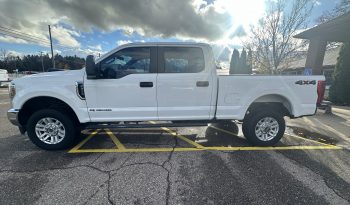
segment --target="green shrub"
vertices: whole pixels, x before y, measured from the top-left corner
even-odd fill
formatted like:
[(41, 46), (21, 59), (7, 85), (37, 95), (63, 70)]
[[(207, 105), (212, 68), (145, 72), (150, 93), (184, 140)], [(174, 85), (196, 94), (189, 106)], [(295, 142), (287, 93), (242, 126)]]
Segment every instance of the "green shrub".
[(342, 45), (337, 62), (334, 73), (333, 74), (333, 82), (330, 88), (330, 94), (329, 92), (330, 99), (333, 103), (350, 105), (350, 42), (347, 42)]

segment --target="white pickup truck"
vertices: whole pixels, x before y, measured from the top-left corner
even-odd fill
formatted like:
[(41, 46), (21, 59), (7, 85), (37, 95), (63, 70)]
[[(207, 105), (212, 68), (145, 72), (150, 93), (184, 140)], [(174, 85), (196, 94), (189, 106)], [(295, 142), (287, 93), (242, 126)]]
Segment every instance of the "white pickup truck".
[[(285, 130), (284, 115), (293, 118), (314, 114), (316, 110), (317, 90), (318, 81), (324, 81), (324, 76), (274, 76), (252, 75), (232, 75), (218, 76), (212, 50), (208, 44), (196, 43), (135, 43), (121, 46), (111, 51), (95, 61), (92, 56), (87, 56), (85, 69), (70, 71), (49, 72), (25, 77), (12, 81), (9, 90), (12, 101), (12, 107), (8, 112), (8, 119), (20, 128), (21, 133), (27, 132), (32, 142), (41, 148), (50, 150), (67, 148), (73, 144), (75, 138), (82, 128), (109, 127), (192, 126), (199, 125), (203, 126), (215, 121), (236, 120), (243, 121), (243, 132), (248, 141), (254, 145), (267, 146), (273, 145), (279, 141)], [(155, 124), (145, 123), (148, 121), (159, 121)]]

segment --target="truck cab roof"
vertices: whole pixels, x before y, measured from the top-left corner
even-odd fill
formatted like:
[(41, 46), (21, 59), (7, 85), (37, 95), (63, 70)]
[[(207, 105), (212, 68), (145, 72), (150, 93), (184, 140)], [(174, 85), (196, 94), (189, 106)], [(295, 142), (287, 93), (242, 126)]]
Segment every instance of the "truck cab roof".
[(106, 53), (96, 60), (96, 64), (97, 63), (104, 59), (108, 56), (114, 53), (119, 50), (123, 49), (124, 48), (133, 47), (152, 46), (176, 46), (183, 47), (181, 46), (188, 47), (210, 47), (210, 45), (206, 43), (188, 42), (134, 42), (136, 43), (132, 43), (124, 44), (113, 49), (107, 53)]

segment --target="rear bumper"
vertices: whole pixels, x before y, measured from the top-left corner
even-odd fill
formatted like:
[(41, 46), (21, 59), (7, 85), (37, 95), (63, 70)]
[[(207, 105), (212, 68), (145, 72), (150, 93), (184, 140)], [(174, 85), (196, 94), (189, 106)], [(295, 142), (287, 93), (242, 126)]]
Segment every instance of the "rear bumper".
[(10, 109), (9, 111), (8, 109), (7, 115), (8, 119), (12, 124), (17, 126), (21, 126), (18, 120), (18, 117), (19, 109)]

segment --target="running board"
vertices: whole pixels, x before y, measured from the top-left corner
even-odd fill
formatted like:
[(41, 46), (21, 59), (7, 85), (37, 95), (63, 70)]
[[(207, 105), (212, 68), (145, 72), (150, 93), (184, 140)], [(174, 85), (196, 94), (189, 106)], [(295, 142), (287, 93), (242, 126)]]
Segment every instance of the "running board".
[(152, 124), (101, 124), (89, 123), (84, 126), (85, 129), (94, 129), (113, 128), (150, 128), (169, 127), (191, 127), (204, 126), (208, 126), (208, 123), (170, 123)]

